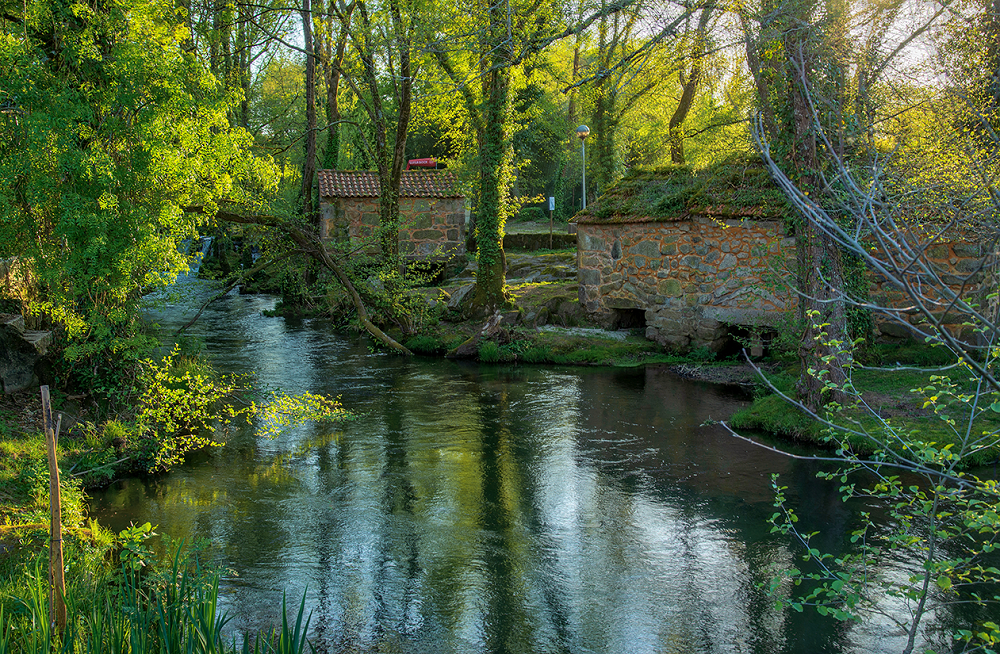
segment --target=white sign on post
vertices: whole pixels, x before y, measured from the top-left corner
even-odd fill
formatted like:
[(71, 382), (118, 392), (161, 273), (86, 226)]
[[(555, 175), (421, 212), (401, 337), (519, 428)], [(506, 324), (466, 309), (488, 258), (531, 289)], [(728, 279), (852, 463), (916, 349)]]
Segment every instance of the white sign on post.
[(555, 199), (553, 196), (549, 196), (548, 199), (548, 205), (549, 211), (554, 211), (555, 205)]

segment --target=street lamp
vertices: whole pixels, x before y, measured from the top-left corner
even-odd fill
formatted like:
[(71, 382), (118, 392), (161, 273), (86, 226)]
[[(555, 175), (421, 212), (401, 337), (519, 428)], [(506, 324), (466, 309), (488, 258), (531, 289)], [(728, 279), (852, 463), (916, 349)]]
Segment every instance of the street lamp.
[(576, 135), (581, 141), (582, 171), (582, 209), (586, 209), (586, 164), (585, 145), (584, 140), (589, 136), (590, 132), (589, 126), (581, 125), (576, 130)]

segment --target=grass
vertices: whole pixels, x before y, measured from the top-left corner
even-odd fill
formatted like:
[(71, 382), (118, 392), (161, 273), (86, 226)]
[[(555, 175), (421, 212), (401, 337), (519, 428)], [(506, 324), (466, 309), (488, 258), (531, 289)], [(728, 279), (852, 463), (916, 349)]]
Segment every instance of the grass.
[(698, 169), (688, 166), (670, 166), (652, 169), (635, 169), (604, 192), (599, 200), (577, 215), (582, 218), (610, 222), (619, 222), (630, 217), (646, 217), (656, 219), (675, 218), (687, 211), (703, 211), (710, 208), (714, 215), (783, 217), (789, 214), (791, 210), (785, 197), (772, 181), (765, 167), (757, 160), (737, 158)]
[[(926, 369), (863, 368), (854, 372), (853, 381), (866, 407), (847, 408), (830, 416), (832, 422), (868, 434), (871, 438), (850, 434), (846, 440), (854, 451), (862, 455), (869, 455), (880, 449), (901, 450), (917, 443), (932, 444), (939, 448), (950, 445), (956, 452), (961, 445), (969, 414), (969, 406), (961, 401), (938, 413), (931, 407), (925, 407), (925, 396), (913, 390), (940, 384), (940, 380), (931, 380), (934, 375), (948, 375), (949, 371)], [(796, 440), (832, 447), (828, 434), (821, 424), (761, 384), (752, 405), (734, 414), (728, 422), (734, 429), (763, 431)], [(973, 435), (991, 434), (1000, 429), (1000, 414), (988, 410), (978, 412), (971, 428)], [(962, 458), (964, 467), (987, 465), (1000, 460), (1000, 448), (992, 446), (969, 453)], [(794, 396), (795, 373), (786, 372), (767, 377), (774, 387), (786, 396)], [(916, 358), (923, 363), (933, 360), (939, 355), (915, 348), (913, 352), (895, 351), (896, 359), (910, 363)], [(958, 382), (960, 391), (973, 392), (972, 379), (953, 369), (950, 374)], [(954, 413), (955, 425), (951, 424), (943, 417)]]
[(286, 603), (282, 600), (282, 623), (280, 627), (245, 635), (240, 643), (225, 637), (223, 631), (230, 618), (218, 608), (219, 574), (190, 566), (179, 547), (171, 565), (158, 573), (122, 568), (115, 574), (87, 579), (81, 577), (68, 584), (66, 593), (67, 619), (66, 631), (60, 634), (49, 622), (47, 567), (40, 558), (21, 578), (25, 581), (8, 599), (17, 599), (0, 605), (0, 653), (45, 654), (52, 652), (151, 654), (182, 652), (193, 654), (299, 654), (311, 648), (306, 638), (310, 617), (305, 615), (305, 596), (301, 600), (296, 616), (289, 621)]

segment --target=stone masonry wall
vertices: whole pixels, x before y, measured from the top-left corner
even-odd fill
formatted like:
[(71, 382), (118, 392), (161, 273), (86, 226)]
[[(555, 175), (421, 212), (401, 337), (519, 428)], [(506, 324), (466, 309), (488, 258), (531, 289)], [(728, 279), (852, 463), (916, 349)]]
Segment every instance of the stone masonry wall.
[(678, 349), (705, 347), (719, 349), (727, 338), (726, 323), (774, 325), (795, 303), (783, 289), (773, 270), (781, 269), (787, 256), (794, 256), (794, 239), (784, 238), (781, 221), (717, 220), (702, 215), (685, 221), (578, 225), (579, 302), (591, 313), (610, 319), (616, 309), (645, 309), (647, 338)]
[[(784, 237), (781, 221), (741, 220), (718, 220), (698, 215), (687, 221), (613, 224), (578, 224), (579, 297), (587, 311), (610, 322), (616, 309), (644, 309), (649, 339), (679, 349), (722, 347), (727, 337), (727, 325), (778, 327), (798, 304), (783, 270), (794, 270), (795, 239)], [(968, 299), (986, 305), (984, 283), (995, 275), (981, 268), (994, 265), (998, 257), (984, 258), (983, 246), (965, 241), (931, 245), (926, 255), (945, 283)], [(876, 305), (898, 308), (903, 319), (916, 326), (925, 318), (910, 307), (912, 301), (881, 276), (871, 273), (870, 299)], [(907, 326), (876, 314), (877, 339), (889, 342), (913, 336)], [(964, 317), (940, 312), (944, 325), (955, 334), (963, 333)]]
[[(996, 291), (996, 266), (999, 253), (989, 251), (986, 245), (968, 241), (938, 242), (926, 249), (927, 262), (944, 283), (954, 292), (970, 302), (978, 303), (985, 314), (996, 316), (996, 301), (985, 296)], [(913, 306), (913, 299), (906, 295), (883, 277), (872, 274), (869, 294), (873, 305), (897, 308), (901, 321), (894, 321), (882, 316), (875, 316), (876, 327), (882, 340), (889, 341), (908, 338), (914, 335), (906, 323), (919, 327), (927, 318)], [(931, 314), (956, 336), (976, 340), (970, 328), (965, 325), (966, 317), (954, 311), (946, 313), (945, 306), (938, 307), (929, 306)], [(934, 284), (928, 284), (923, 274), (915, 273), (908, 277), (908, 282), (923, 292), (925, 297), (933, 301), (940, 300), (947, 305), (947, 300), (934, 293)]]
[[(400, 198), (400, 214), (401, 224), (399, 238), (400, 252), (403, 256), (414, 259), (448, 260), (465, 254), (465, 223), (466, 219), (464, 198)], [(321, 209), (321, 235), (324, 240), (350, 240), (355, 243), (370, 237), (379, 223), (378, 198), (323, 198)], [(377, 243), (372, 246), (377, 252)]]

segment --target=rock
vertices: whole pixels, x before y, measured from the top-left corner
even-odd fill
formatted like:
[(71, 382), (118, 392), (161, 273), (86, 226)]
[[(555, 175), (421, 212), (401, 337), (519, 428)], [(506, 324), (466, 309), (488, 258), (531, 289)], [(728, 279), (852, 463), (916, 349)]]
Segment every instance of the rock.
[(0, 323), (0, 391), (6, 394), (13, 393), (30, 388), (39, 382), (36, 367), (51, 338), (51, 332), (23, 332), (23, 320), (18, 321), (19, 317), (7, 319)]
[(896, 322), (891, 322), (887, 321), (878, 325), (878, 329), (881, 334), (895, 338), (911, 338), (914, 336), (914, 332), (906, 326)]
[(521, 321), (521, 313), (517, 310), (513, 310), (502, 313), (500, 325), (507, 326), (513, 326), (517, 324)]
[(459, 288), (453, 292), (448, 300), (447, 306), (449, 310), (457, 311), (461, 311), (461, 308), (466, 298), (469, 294), (475, 288), (475, 284), (468, 284)]
[(500, 331), (504, 316), (498, 310), (490, 317), (479, 331), (471, 337), (446, 354), (446, 358), (474, 358), (478, 355), (480, 343), (484, 339), (488, 340)]

